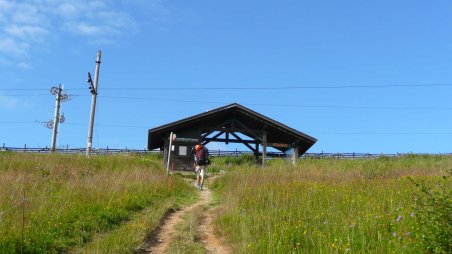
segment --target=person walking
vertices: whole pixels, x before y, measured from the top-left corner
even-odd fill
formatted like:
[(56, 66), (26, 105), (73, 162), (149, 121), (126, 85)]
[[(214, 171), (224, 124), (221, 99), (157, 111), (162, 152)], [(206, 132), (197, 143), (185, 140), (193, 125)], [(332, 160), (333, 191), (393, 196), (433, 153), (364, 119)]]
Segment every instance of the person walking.
[(197, 178), (198, 189), (202, 191), (203, 190), (204, 178), (206, 173), (207, 167), (210, 163), (209, 157), (209, 153), (207, 148), (200, 144), (197, 144), (192, 151), (193, 156), (194, 154), (195, 166), (195, 172), (197, 176), (196, 178)]

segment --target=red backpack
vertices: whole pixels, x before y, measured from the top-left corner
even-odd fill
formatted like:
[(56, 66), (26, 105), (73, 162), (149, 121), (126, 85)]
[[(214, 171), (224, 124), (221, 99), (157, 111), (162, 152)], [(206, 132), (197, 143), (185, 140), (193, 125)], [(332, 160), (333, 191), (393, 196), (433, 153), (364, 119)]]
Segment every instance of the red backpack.
[(207, 148), (203, 147), (200, 151), (196, 151), (195, 157), (196, 155), (196, 161), (197, 165), (201, 166), (202, 165), (206, 165), (210, 164), (210, 162), (208, 158), (209, 155), (208, 150)]

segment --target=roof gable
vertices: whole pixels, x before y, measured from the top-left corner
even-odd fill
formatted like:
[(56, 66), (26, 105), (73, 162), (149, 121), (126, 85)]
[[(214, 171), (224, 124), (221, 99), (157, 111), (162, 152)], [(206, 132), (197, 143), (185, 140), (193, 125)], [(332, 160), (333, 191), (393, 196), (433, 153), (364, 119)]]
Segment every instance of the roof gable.
[(178, 131), (193, 128), (201, 129), (205, 126), (214, 125), (232, 117), (240, 119), (246, 123), (251, 128), (261, 129), (269, 132), (269, 142), (281, 143), (291, 141), (301, 143), (297, 146), (300, 146), (300, 152), (304, 152), (318, 140), (312, 137), (292, 128), (243, 106), (237, 103), (233, 103), (228, 105), (205, 112), (154, 128), (149, 130), (148, 150), (149, 149), (161, 148), (163, 145), (163, 141), (158, 141), (163, 137), (167, 137), (171, 131)]

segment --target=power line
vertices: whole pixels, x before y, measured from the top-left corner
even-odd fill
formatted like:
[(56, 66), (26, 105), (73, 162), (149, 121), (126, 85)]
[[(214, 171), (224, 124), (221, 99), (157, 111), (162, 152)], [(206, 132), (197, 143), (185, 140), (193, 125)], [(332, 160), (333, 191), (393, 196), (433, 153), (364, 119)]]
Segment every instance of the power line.
[(20, 124), (35, 123), (41, 123), (38, 121), (0, 121), (0, 124)]
[[(144, 126), (130, 125), (126, 125), (108, 124), (95, 124), (99, 126), (109, 127), (113, 127), (128, 128), (135, 128), (150, 129), (150, 127), (148, 126)], [(80, 123), (73, 122), (65, 124), (69, 125), (86, 126), (86, 124)]]
[[(452, 83), (426, 83), (422, 84), (388, 84), (384, 85), (372, 84), (346, 85), (311, 85), (289, 86), (244, 86), (236, 87), (238, 86), (215, 87), (189, 86), (191, 85), (183, 86), (177, 86), (155, 87), (108, 87), (102, 90), (121, 91), (132, 91), (130, 90), (139, 91), (151, 91), (162, 90), (160, 91), (169, 90), (229, 90), (287, 90), (310, 89), (349, 89), (358, 88), (362, 89), (371, 88), (380, 88), (415, 87), (451, 87)], [(44, 91), (49, 90), (42, 88), (0, 88), (0, 91)], [(86, 90), (83, 88), (73, 88), (68, 90)]]
[[(375, 110), (452, 110), (452, 107), (418, 107), (414, 106), (410, 107), (388, 106), (367, 106), (361, 105), (357, 106), (339, 105), (309, 105), (287, 104), (261, 103), (242, 103), (250, 106), (257, 106), (280, 107), (290, 107), (310, 109), (347, 109), (362, 110), (366, 109)], [(172, 99), (167, 99), (140, 97), (116, 96), (97, 96), (101, 98), (114, 99), (119, 99), (141, 101), (150, 101), (167, 102), (190, 103), (197, 103), (220, 104), (228, 104), (232, 102), (218, 101), (190, 100)], [(48, 96), (48, 94), (34, 94), (32, 95), (5, 95), (7, 96), (14, 97), (19, 96), (17, 97), (38, 96)], [(89, 95), (70, 94), (73, 97), (87, 97), (91, 95)]]
[[(318, 131), (304, 130), (303, 132), (315, 134), (322, 134), (345, 135), (452, 135), (452, 132), (448, 131), (425, 130), (413, 131), (350, 131), (352, 132), (344, 131), (346, 132), (338, 131)], [(115, 124), (103, 124), (99, 123), (98, 126), (112, 127), (125, 128), (131, 128), (150, 129), (150, 126), (129, 125)], [(6, 122), (1, 120), (0, 124), (13, 124), (36, 123), (41, 123), (38, 121), (10, 121)], [(82, 126), (87, 126), (83, 123), (73, 122), (65, 122), (65, 124), (69, 125)]]
[(327, 131), (329, 132), (315, 131), (304, 131), (314, 134), (322, 134), (343, 135), (451, 135), (452, 133), (452, 132), (446, 132), (448, 131), (440, 132), (423, 131), (413, 132), (333, 132)]
[(321, 85), (317, 86), (313, 85), (299, 86), (275, 86), (267, 87), (263, 86), (245, 87), (247, 86), (235, 87), (230, 86), (224, 87), (192, 87), (188, 86), (178, 87), (152, 87), (154, 88), (146, 87), (124, 87), (110, 88), (106, 88), (106, 90), (170, 90), (287, 90), (310, 89), (336, 89), (359, 88), (385, 88), (408, 87), (445, 87), (452, 86), (452, 84), (444, 83), (428, 83), (424, 84), (400, 84), (378, 85)]
[[(308, 105), (286, 104), (280, 104), (258, 103), (244, 103), (242, 104), (253, 106), (259, 106), (282, 107), (310, 108), (321, 109), (371, 109), (396, 110), (452, 110), (452, 107), (401, 107), (379, 106), (352, 106), (330, 105)], [(138, 97), (116, 96), (99, 96), (99, 97), (111, 99), (139, 100), (146, 101), (176, 102), (187, 103), (199, 103), (222, 104), (227, 104), (232, 102), (212, 101), (191, 100), (169, 99), (150, 98), (142, 97)]]
[(49, 96), (49, 94), (45, 93), (47, 94), (1, 94), (0, 96), (13, 97), (27, 97), (42, 96)]

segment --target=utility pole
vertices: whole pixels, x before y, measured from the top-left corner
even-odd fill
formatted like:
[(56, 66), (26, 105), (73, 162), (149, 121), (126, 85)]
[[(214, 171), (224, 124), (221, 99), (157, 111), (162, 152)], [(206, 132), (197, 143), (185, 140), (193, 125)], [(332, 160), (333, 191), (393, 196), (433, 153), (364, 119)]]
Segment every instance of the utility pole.
[(99, 67), (100, 67), (101, 59), (101, 51), (99, 50), (98, 49), (96, 63), (94, 81), (94, 85), (91, 78), (91, 75), (88, 71), (88, 81), (90, 90), (92, 95), (92, 99), (90, 117), (87, 142), (86, 155), (88, 158), (90, 155), (92, 144), (92, 137), (94, 122), (95, 110), (96, 104), (96, 100), (98, 89)]
[(49, 90), (53, 96), (54, 94), (56, 98), (55, 111), (54, 117), (53, 121), (52, 119), (46, 122), (42, 122), (47, 128), (52, 129), (53, 129), (52, 136), (51, 150), (53, 153), (56, 149), (56, 144), (58, 131), (59, 123), (63, 123), (65, 120), (64, 114), (60, 116), (60, 103), (63, 102), (70, 100), (70, 99), (69, 95), (63, 93), (63, 89), (61, 84), (60, 83), (58, 87), (53, 87)]
[(51, 151), (54, 152), (55, 152), (56, 148), (56, 143), (58, 128), (59, 118), (60, 104), (62, 88), (61, 87), (61, 83), (57, 88), (52, 90), (52, 94), (55, 94), (56, 98), (55, 111), (53, 123), (52, 140), (51, 147)]

